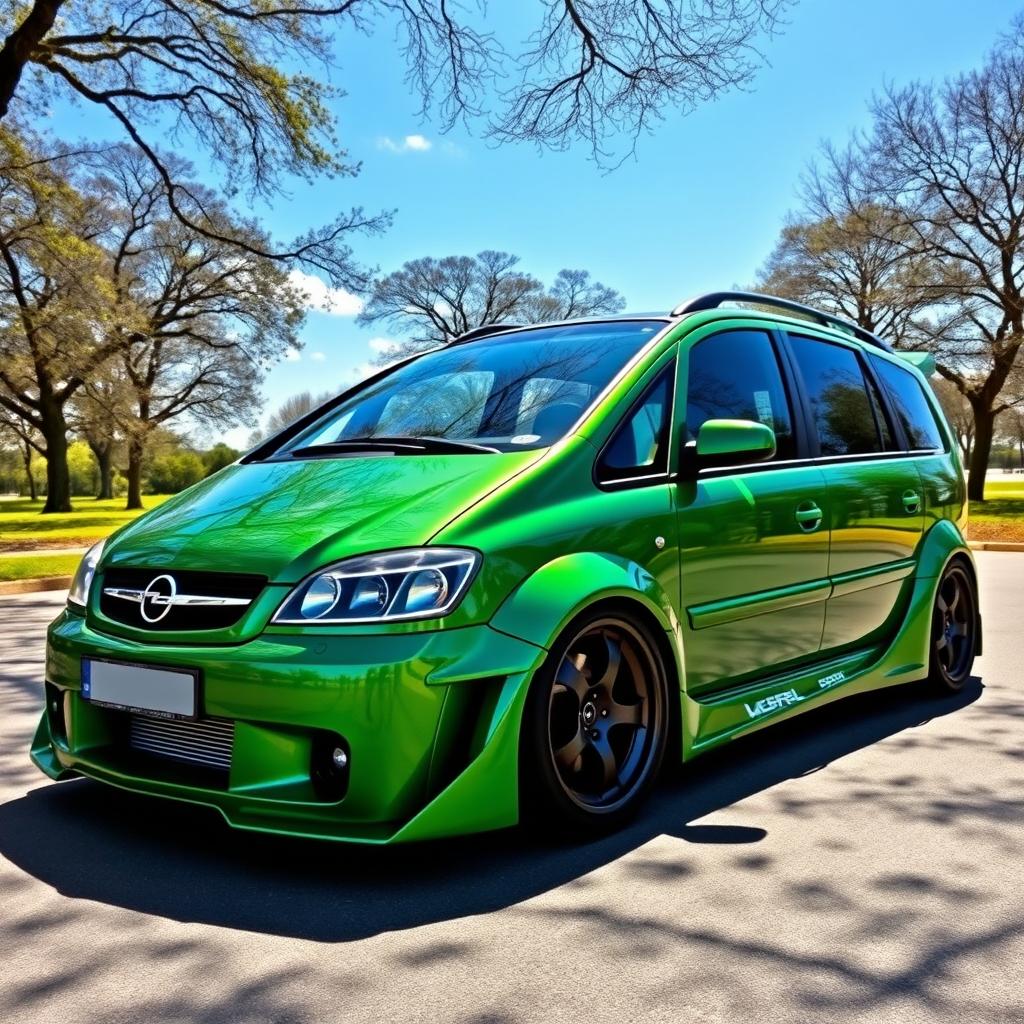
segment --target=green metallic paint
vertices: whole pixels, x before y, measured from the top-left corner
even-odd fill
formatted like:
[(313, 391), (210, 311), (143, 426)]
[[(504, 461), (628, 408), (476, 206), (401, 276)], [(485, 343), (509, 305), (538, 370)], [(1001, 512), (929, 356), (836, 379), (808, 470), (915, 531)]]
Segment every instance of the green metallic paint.
[(702, 464), (711, 465), (738, 461), (737, 457), (745, 456), (744, 462), (770, 458), (776, 452), (775, 434), (766, 424), (745, 420), (733, 420), (719, 419), (706, 421), (700, 428), (696, 442), (696, 453)]
[[(50, 627), (45, 676), (63, 709), (69, 738), (52, 735), (45, 713), (32, 744), (32, 760), (53, 779), (81, 774), (128, 789), (212, 806), (238, 828), (371, 843), (417, 840), (510, 825), (518, 820), (519, 728), (530, 681), (568, 620), (597, 601), (631, 602), (665, 638), (679, 684), (683, 758), (842, 696), (921, 678), (926, 671), (932, 607), (938, 577), (951, 557), (971, 558), (964, 542), (965, 488), (956, 446), (945, 453), (850, 463), (763, 464), (676, 475), (685, 422), (684, 401), (675, 401), (670, 475), (609, 488), (595, 478), (595, 462), (622, 415), (665, 365), (676, 359), (677, 395), (685, 395), (689, 346), (724, 328), (807, 329), (804, 323), (750, 311), (706, 311), (672, 325), (628, 366), (574, 431), (551, 449), (512, 454), (381, 457), (241, 464), (228, 468), (118, 532), (105, 550), (86, 616), (68, 609)], [(79, 699), (83, 655), (195, 668), (202, 674), (203, 713), (236, 721), (235, 755), (226, 788), (191, 782), (172, 770), (142, 774), (110, 746), (117, 715)], [(293, 584), (324, 565), (356, 554), (425, 544), (464, 546), (483, 552), (482, 565), (461, 605), (444, 620), (344, 626), (271, 626), (270, 618)], [(120, 566), (260, 572), (271, 582), (237, 625), (227, 630), (153, 635), (104, 618), (96, 599), (106, 568)], [(323, 800), (310, 783), (309, 758), (315, 730), (337, 731), (351, 747), (349, 789), (342, 800)], [(903, 495), (916, 486), (923, 501), (910, 513)]]

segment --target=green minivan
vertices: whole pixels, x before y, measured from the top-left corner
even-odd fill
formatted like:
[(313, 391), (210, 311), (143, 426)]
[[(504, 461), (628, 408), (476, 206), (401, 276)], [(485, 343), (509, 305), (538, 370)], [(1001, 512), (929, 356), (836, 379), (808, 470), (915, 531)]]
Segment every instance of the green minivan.
[(942, 692), (963, 688), (982, 644), (976, 573), (965, 539), (965, 482), (957, 446), (926, 380), (928, 357), (897, 352), (863, 329), (793, 302), (740, 292), (717, 292), (687, 301), (668, 314), (482, 328), (382, 371), (292, 424), (235, 463), (126, 526), (86, 555), (48, 638), (44, 713), (32, 745), (33, 762), (53, 780), (79, 775), (134, 791), (208, 805), (240, 828), (368, 843), (408, 841), (510, 826), (525, 818), (581, 832), (618, 825), (651, 789), (661, 768), (843, 696), (925, 679)]

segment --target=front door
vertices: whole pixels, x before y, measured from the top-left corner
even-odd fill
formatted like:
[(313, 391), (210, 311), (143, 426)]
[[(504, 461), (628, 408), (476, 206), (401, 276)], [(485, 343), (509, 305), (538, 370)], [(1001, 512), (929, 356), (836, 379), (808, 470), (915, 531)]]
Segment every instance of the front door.
[(829, 535), (827, 491), (823, 471), (815, 465), (794, 465), (804, 424), (797, 421), (780, 365), (780, 337), (755, 321), (723, 330), (721, 322), (696, 334), (680, 364), (679, 394), (686, 395), (684, 443), (692, 444), (702, 423), (713, 418), (756, 420), (774, 428), (778, 448), (774, 460), (747, 466), (701, 470), (693, 479), (679, 479), (677, 491), (686, 684), (690, 695), (708, 694), (815, 656), (819, 651), (830, 584), (828, 580)]

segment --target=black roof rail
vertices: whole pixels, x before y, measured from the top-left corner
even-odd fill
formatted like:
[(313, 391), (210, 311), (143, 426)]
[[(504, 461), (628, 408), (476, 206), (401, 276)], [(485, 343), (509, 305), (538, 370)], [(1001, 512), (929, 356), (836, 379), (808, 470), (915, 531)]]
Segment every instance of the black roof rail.
[(882, 339), (859, 325), (795, 301), (746, 291), (720, 291), (707, 293), (685, 301), (672, 309), (672, 317), (678, 317), (700, 311), (715, 309), (727, 302), (738, 301), (761, 305), (771, 306), (784, 310), (801, 314), (824, 326), (836, 328), (852, 335), (861, 341), (892, 353), (892, 347)]
[(502, 331), (520, 329), (527, 325), (508, 323), (498, 323), (479, 326), (462, 333), (452, 340), (449, 344), (459, 344), (479, 339)]

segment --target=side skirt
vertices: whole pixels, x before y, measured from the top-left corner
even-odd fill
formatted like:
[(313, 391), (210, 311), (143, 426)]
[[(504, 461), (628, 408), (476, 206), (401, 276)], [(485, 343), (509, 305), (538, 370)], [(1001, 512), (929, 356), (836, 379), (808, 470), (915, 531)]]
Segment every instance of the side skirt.
[(927, 577), (915, 579), (904, 619), (890, 643), (860, 650), (699, 698), (681, 694), (683, 725), (683, 759), (687, 760), (723, 743), (842, 697), (918, 680), (927, 674), (932, 605), (936, 579)]

